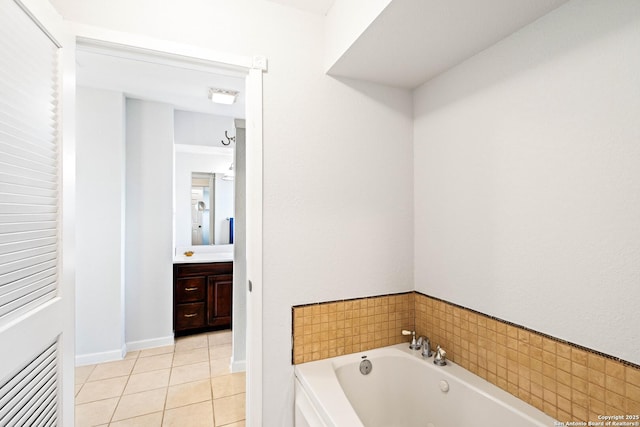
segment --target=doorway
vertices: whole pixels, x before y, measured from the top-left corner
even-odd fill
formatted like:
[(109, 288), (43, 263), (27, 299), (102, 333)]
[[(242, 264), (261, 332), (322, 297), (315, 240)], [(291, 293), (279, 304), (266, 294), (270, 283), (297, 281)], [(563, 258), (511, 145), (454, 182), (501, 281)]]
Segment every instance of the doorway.
[[(261, 400), (262, 387), (261, 383), (262, 349), (261, 328), (262, 238), (262, 71), (260, 67), (253, 67), (253, 59), (243, 58), (237, 61), (230, 61), (208, 51), (187, 46), (164, 46), (148, 41), (140, 42), (132, 38), (124, 41), (121, 33), (115, 36), (107, 31), (99, 34), (77, 36), (77, 52), (88, 49), (106, 56), (125, 58), (140, 61), (147, 64), (171, 67), (177, 70), (188, 70), (215, 75), (222, 79), (239, 78), (243, 79), (246, 92), (246, 145), (247, 167), (245, 179), (247, 184), (246, 189), (247, 216), (246, 223), (247, 246), (243, 254), (239, 254), (246, 262), (246, 276), (252, 285), (252, 292), (244, 285), (246, 303), (246, 329), (244, 343), (236, 342), (233, 346), (245, 344), (247, 379), (247, 424), (252, 425), (259, 425), (261, 417)], [(77, 64), (82, 67), (82, 57)], [(123, 290), (123, 297), (127, 294)], [(234, 300), (234, 313), (236, 309)]]

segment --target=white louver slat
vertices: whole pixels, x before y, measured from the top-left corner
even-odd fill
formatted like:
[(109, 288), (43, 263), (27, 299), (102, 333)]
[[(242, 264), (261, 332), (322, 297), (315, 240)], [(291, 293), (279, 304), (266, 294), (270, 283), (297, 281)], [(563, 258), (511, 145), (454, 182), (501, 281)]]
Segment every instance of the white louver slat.
[[(3, 11), (0, 15), (0, 322), (10, 319), (55, 297), (58, 285), (59, 195), (59, 170), (57, 130), (57, 62), (58, 48), (12, 0), (1, 0)], [(31, 399), (45, 405), (52, 404), (33, 395)]]
[(17, 374), (10, 378), (0, 385), (0, 426), (52, 426), (57, 424), (57, 412), (58, 360), (57, 342), (55, 342), (20, 369)]

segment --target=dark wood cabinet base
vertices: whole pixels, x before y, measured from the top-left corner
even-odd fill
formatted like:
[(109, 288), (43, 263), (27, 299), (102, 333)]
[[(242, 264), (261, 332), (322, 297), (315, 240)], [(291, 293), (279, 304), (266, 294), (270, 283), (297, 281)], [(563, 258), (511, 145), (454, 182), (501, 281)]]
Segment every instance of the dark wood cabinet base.
[(174, 282), (174, 335), (178, 336), (223, 329), (230, 329), (232, 325), (233, 262), (213, 263), (174, 264), (173, 274)]

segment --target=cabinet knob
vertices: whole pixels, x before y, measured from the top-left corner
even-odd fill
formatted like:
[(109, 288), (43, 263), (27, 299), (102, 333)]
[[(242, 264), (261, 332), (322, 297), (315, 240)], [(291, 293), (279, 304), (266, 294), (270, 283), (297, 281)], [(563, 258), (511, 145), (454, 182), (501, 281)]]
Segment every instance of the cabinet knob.
[(199, 314), (195, 313), (191, 313), (193, 314), (185, 314), (184, 317), (186, 318), (190, 318), (195, 317)]
[(188, 287), (190, 288), (186, 288), (183, 290), (188, 291), (194, 291), (200, 289), (197, 287)]

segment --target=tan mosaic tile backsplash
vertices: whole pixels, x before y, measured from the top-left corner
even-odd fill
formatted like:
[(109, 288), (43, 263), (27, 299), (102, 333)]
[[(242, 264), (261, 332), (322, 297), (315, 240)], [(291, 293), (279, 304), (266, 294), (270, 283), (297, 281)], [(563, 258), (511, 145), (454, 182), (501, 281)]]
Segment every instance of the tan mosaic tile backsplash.
[(415, 318), (414, 307), (414, 292), (401, 294), (299, 306), (293, 308), (293, 363), (295, 364), (353, 353), (403, 342), (406, 338), (399, 333), (403, 329), (413, 330)]
[(294, 364), (372, 349), (407, 341), (401, 334), (402, 329), (416, 330), (416, 334), (429, 336), (432, 346), (441, 345), (447, 352), (447, 358), (561, 421), (598, 421), (598, 415), (640, 415), (640, 367), (465, 308), (415, 292), (401, 294), (307, 305), (293, 307), (293, 343), (292, 360)]

